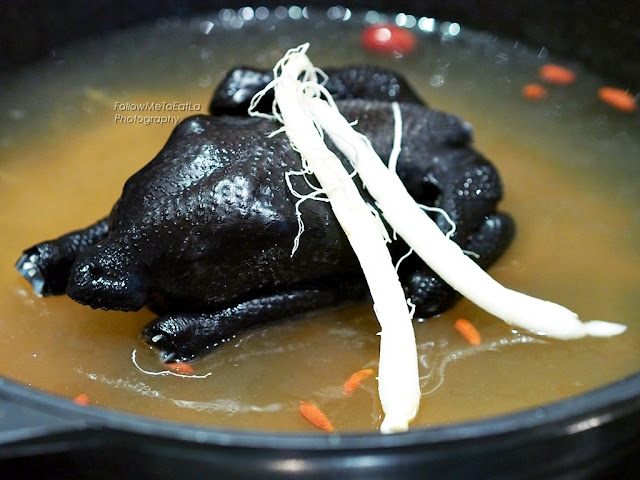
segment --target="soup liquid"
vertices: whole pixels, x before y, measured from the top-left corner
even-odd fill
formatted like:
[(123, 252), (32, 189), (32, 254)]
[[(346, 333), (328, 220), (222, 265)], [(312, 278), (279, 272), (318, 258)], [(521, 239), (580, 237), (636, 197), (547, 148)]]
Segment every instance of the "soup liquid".
[[(515, 330), (464, 300), (442, 315), (415, 323), (423, 395), (421, 407), (412, 427), (464, 421), (520, 410), (576, 395), (640, 371), (640, 320), (638, 235), (640, 231), (640, 122), (637, 114), (622, 114), (598, 102), (595, 91), (604, 82), (572, 64), (579, 78), (574, 86), (550, 86), (548, 99), (534, 103), (521, 97), (521, 86), (536, 80), (537, 67), (551, 59), (545, 48), (531, 50), (521, 44), (424, 19), (412, 28), (419, 40), (416, 52), (403, 58), (380, 57), (363, 51), (358, 43), (361, 30), (376, 14), (358, 15), (343, 11), (280, 10), (226, 11), (189, 21), (165, 20), (50, 54), (51, 58), (1, 81), (0, 106), (0, 283), (0, 375), (70, 398), (86, 392), (92, 404), (159, 418), (219, 427), (316, 432), (298, 413), (300, 400), (314, 402), (327, 414), (338, 431), (378, 430), (382, 414), (374, 376), (367, 378), (351, 397), (342, 394), (342, 383), (356, 370), (378, 367), (379, 327), (369, 304), (348, 306), (250, 330), (193, 364), (198, 379), (143, 373), (164, 370), (157, 353), (139, 339), (140, 328), (154, 317), (146, 310), (134, 313), (96, 311), (63, 297), (38, 298), (12, 267), (24, 248), (85, 226), (108, 213), (127, 178), (155, 156), (174, 127), (153, 118), (205, 113), (214, 87), (227, 70), (238, 64), (270, 69), (288, 48), (310, 41), (309, 56), (316, 65), (378, 64), (401, 72), (431, 107), (457, 114), (474, 126), (476, 147), (495, 163), (502, 175), (506, 194), (499, 208), (512, 214), (519, 228), (512, 246), (489, 272), (506, 286), (565, 305), (585, 319), (600, 319), (628, 324), (627, 333), (608, 339), (552, 340)], [(460, 316), (469, 319), (482, 334), (482, 345), (472, 348), (452, 326)], [(139, 112), (121, 106), (128, 103), (177, 103), (182, 107)], [(143, 119), (121, 120), (118, 116), (142, 115)]]

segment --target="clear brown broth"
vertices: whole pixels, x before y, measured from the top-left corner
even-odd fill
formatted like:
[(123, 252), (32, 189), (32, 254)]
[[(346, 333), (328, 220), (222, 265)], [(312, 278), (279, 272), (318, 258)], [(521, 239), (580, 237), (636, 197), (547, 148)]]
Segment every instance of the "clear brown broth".
[[(288, 47), (311, 41), (310, 55), (317, 65), (375, 63), (399, 69), (433, 107), (456, 113), (474, 125), (477, 146), (499, 167), (507, 190), (501, 208), (512, 213), (518, 225), (518, 236), (506, 255), (490, 270), (493, 276), (510, 287), (566, 305), (587, 319), (596, 318), (625, 323), (629, 330), (618, 338), (557, 341), (518, 332), (463, 300), (451, 311), (415, 325), (424, 395), (415, 426), (441, 424), (502, 414), (570, 397), (640, 371), (639, 285), (640, 257), (636, 248), (639, 229), (640, 140), (638, 115), (624, 115), (596, 102), (595, 90), (603, 81), (576, 67), (580, 79), (575, 86), (550, 88), (550, 98), (538, 104), (525, 101), (520, 95), (521, 86), (535, 79), (537, 66), (549, 59), (546, 52), (462, 29), (458, 36), (442, 35), (443, 24), (433, 33), (416, 31), (420, 38), (419, 51), (403, 59), (386, 59), (362, 52), (357, 42), (363, 19), (356, 14), (347, 22), (328, 19), (323, 12), (314, 12), (309, 19), (275, 21), (272, 14), (266, 21), (249, 21), (240, 29), (237, 16), (224, 24), (215, 16), (189, 21), (166, 20), (55, 53), (53, 58), (2, 81), (0, 151), (0, 228), (1, 375), (70, 398), (85, 392), (93, 404), (165, 419), (222, 427), (295, 431), (314, 431), (298, 414), (299, 400), (313, 401), (324, 410), (339, 431), (377, 430), (382, 414), (373, 377), (350, 397), (343, 397), (341, 384), (355, 370), (377, 367), (378, 327), (369, 304), (350, 306), (252, 330), (193, 365), (198, 375), (212, 374), (204, 379), (146, 375), (133, 365), (131, 352), (136, 349), (138, 364), (149, 371), (163, 370), (158, 355), (139, 339), (140, 328), (154, 316), (148, 311), (132, 313), (94, 311), (65, 297), (38, 298), (12, 268), (22, 249), (40, 241), (86, 225), (109, 211), (127, 177), (149, 161), (165, 142), (172, 125), (114, 124), (114, 102), (190, 102), (206, 108), (213, 88), (225, 70), (238, 63), (270, 68)], [(470, 347), (452, 327), (458, 317), (470, 318), (484, 337), (480, 347)], [(217, 25), (206, 33), (209, 18)], [(177, 114), (173, 112), (150, 112), (154, 115)]]

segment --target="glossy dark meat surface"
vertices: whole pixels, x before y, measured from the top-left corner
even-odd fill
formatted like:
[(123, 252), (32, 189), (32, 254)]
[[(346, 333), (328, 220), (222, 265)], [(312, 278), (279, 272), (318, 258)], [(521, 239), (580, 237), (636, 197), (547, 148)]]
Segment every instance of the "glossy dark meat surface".
[[(366, 298), (367, 289), (356, 258), (328, 203), (310, 200), (300, 206), (305, 227), (296, 255), (290, 255), (298, 227), (295, 206), (298, 199), (287, 186), (285, 173), (301, 169), (300, 160), (284, 134), (268, 137), (278, 126), (270, 120), (246, 115), (246, 102), (270, 80), (268, 74), (244, 68), (230, 72), (214, 94), (210, 115), (192, 116), (178, 125), (159, 154), (126, 182), (121, 197), (108, 217), (91, 227), (27, 249), (16, 266), (39, 294), (66, 293), (76, 301), (100, 309), (137, 310), (147, 305), (161, 316), (144, 328), (143, 337), (163, 352), (167, 360), (190, 360), (254, 325)], [(456, 117), (429, 108), (415, 96), (405, 81), (395, 73), (367, 66), (329, 71), (329, 86), (342, 113), (370, 138), (377, 153), (385, 160), (390, 156), (394, 127), (391, 102), (399, 100), (403, 123), (402, 151), (396, 171), (418, 203), (443, 208), (457, 225), (453, 240), (479, 256), (475, 260), (485, 269), (506, 249), (514, 233), (512, 218), (495, 210), (503, 191), (498, 173), (489, 161), (471, 147), (471, 128)], [(445, 310), (454, 303), (458, 295), (418, 259), (409, 258), (398, 271), (408, 297), (415, 303), (417, 316), (427, 317)], [(313, 191), (301, 177), (292, 177), (293, 188), (302, 196)], [(409, 250), (402, 241), (392, 243), (392, 255), (397, 259)], [(443, 232), (451, 227), (440, 214), (432, 214)]]

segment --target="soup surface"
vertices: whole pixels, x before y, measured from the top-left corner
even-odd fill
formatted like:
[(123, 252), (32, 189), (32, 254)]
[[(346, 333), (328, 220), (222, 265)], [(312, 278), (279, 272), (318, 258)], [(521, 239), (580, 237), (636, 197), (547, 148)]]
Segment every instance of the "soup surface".
[[(499, 168), (507, 191), (500, 209), (512, 213), (519, 229), (513, 245), (491, 270), (491, 275), (509, 287), (566, 305), (585, 319), (595, 318), (628, 324), (627, 333), (611, 339), (551, 340), (513, 329), (464, 300), (448, 313), (415, 323), (423, 396), (415, 427), (468, 420), (519, 410), (572, 396), (640, 371), (640, 254), (636, 245), (640, 231), (640, 116), (617, 111), (599, 102), (595, 93), (603, 81), (570, 63), (578, 78), (572, 86), (549, 86), (547, 99), (535, 102), (522, 98), (521, 87), (536, 80), (538, 67), (553, 59), (544, 47), (534, 49), (431, 19), (352, 12), (336, 7), (327, 12), (280, 8), (227, 10), (190, 21), (166, 19), (54, 53), (46, 60), (0, 82), (0, 283), (0, 375), (71, 398), (85, 392), (93, 404), (161, 418), (221, 427), (298, 431), (315, 431), (297, 412), (301, 399), (319, 405), (339, 431), (378, 430), (382, 413), (373, 375), (350, 396), (342, 395), (342, 383), (355, 371), (378, 366), (378, 326), (370, 305), (355, 305), (253, 329), (193, 364), (197, 378), (147, 374), (165, 369), (157, 354), (139, 339), (139, 331), (154, 315), (147, 311), (132, 313), (96, 311), (63, 297), (38, 298), (12, 267), (23, 248), (87, 225), (109, 212), (127, 178), (157, 154), (179, 118), (206, 111), (213, 89), (226, 70), (238, 64), (270, 69), (288, 48), (310, 41), (310, 57), (316, 65), (378, 64), (399, 70), (432, 107), (457, 114), (474, 125), (476, 145)], [(381, 19), (410, 27), (418, 38), (417, 50), (403, 58), (383, 57), (362, 50), (359, 39), (363, 26)], [(480, 346), (471, 346), (452, 326), (460, 316), (469, 319), (483, 335)], [(133, 109), (146, 101), (165, 105), (156, 110)]]

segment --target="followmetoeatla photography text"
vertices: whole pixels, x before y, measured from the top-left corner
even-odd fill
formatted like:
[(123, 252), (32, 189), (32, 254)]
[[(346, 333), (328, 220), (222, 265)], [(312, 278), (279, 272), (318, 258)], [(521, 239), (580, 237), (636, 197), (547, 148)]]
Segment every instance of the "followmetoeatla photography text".
[(114, 101), (114, 122), (118, 124), (142, 124), (146, 125), (155, 124), (177, 124), (181, 118), (180, 113), (193, 112), (200, 112), (202, 108), (201, 104), (189, 102), (165, 102), (167, 101), (158, 102), (148, 101), (146, 102)]

